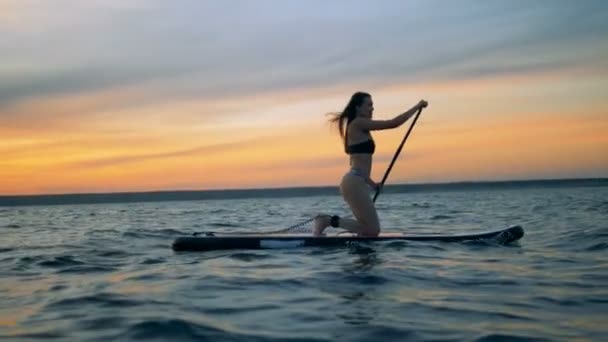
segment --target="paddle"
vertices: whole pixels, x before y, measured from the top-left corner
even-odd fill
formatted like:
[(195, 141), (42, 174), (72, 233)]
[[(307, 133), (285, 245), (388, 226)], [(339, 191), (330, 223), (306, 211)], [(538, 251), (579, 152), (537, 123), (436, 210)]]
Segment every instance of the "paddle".
[(397, 150), (388, 168), (385, 173), (381, 182), (377, 188), (373, 200), (374, 204), (379, 195), (390, 172), (404, 145), (421, 113), (423, 108), (420, 108), (415, 117), (407, 132)]

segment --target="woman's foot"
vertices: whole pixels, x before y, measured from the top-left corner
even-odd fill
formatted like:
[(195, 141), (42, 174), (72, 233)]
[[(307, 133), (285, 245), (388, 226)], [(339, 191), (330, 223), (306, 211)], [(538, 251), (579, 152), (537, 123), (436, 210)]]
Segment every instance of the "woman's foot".
[(326, 228), (330, 226), (331, 218), (331, 216), (323, 214), (322, 214), (315, 216), (315, 225), (313, 229), (313, 236), (324, 236), (324, 233), (323, 233)]

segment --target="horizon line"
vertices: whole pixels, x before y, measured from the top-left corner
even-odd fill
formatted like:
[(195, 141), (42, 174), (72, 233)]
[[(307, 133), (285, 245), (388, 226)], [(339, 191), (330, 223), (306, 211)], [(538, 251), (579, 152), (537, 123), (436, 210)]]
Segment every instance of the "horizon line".
[[(80, 192), (58, 193), (26, 194), (4, 195), (0, 193), (0, 199), (19, 198), (46, 197), (79, 196), (121, 195), (138, 194), (201, 193), (205, 192), (208, 193), (231, 192), (242, 191), (249, 192), (261, 191), (311, 189), (325, 189), (339, 187), (336, 185), (311, 185), (309, 186), (288, 186), (266, 187), (238, 188), (206, 189), (190, 189), (158, 190), (128, 191), (98, 192)], [(554, 182), (567, 181), (571, 182), (580, 181), (608, 181), (608, 176), (604, 177), (585, 177), (563, 178), (541, 178), (519, 179), (487, 180), (468, 180), (437, 182), (423, 182), (401, 183), (388, 184), (384, 185), (385, 188), (399, 186), (438, 186), (453, 185), (476, 184), (524, 183), (541, 182)]]

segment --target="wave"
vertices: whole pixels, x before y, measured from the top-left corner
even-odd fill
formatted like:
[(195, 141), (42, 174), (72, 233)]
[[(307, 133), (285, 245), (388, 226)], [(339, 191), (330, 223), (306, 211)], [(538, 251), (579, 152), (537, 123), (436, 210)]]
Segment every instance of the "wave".
[(431, 208), (431, 204), (425, 202), (423, 203), (413, 203), (411, 206), (415, 208), (423, 209), (427, 209)]
[(236, 260), (249, 262), (254, 261), (262, 260), (270, 258), (272, 258), (272, 256), (268, 254), (248, 253), (242, 252), (238, 252), (230, 255), (229, 257)]
[(49, 260), (44, 260), (38, 263), (39, 266), (55, 268), (68, 267), (66, 266), (82, 265), (85, 263), (84, 262), (77, 260), (72, 256), (68, 255), (64, 255), (66, 256), (61, 256), (55, 257)]
[(452, 219), (455, 217), (448, 215), (444, 215), (440, 214), (439, 215), (435, 215), (429, 219), (433, 220), (443, 220)]
[(80, 308), (84, 305), (94, 305), (95, 307), (114, 308), (123, 308), (143, 305), (147, 303), (139, 300), (129, 299), (121, 295), (109, 293), (100, 293), (100, 294), (84, 296), (62, 299), (51, 303), (46, 306), (46, 309), (63, 309), (72, 307), (76, 308)]
[(164, 238), (178, 235), (182, 235), (186, 234), (186, 233), (176, 229), (171, 229), (167, 228), (167, 229), (154, 230), (146, 229), (140, 229), (124, 232), (121, 236), (128, 238), (134, 238), (138, 239), (149, 238)]
[(242, 226), (234, 224), (228, 223), (221, 223), (217, 222), (215, 223), (209, 223), (208, 225), (212, 227), (218, 227), (233, 228), (240, 227)]
[(518, 341), (525, 342), (538, 342), (551, 341), (551, 340), (543, 338), (510, 334), (488, 334), (481, 337), (475, 339), (474, 341), (479, 342), (520, 342)]
[(63, 274), (79, 274), (98, 273), (102, 273), (111, 272), (117, 270), (118, 268), (110, 266), (96, 265), (81, 265), (79, 266), (74, 266), (59, 270), (58, 273)]
[(152, 319), (131, 325), (126, 331), (115, 337), (116, 340), (164, 340), (187, 341), (246, 341), (257, 342), (266, 341), (270, 342), (279, 341), (302, 342), (306, 341), (317, 342), (321, 342), (331, 341), (328, 339), (300, 338), (290, 336), (289, 338), (277, 336), (277, 337), (268, 336), (244, 333), (235, 329), (231, 330), (227, 329), (225, 323), (221, 328), (217, 325), (197, 323), (188, 320), (180, 319)]
[(597, 243), (585, 248), (585, 251), (603, 251), (608, 249), (608, 243), (604, 242), (600, 243)]
[(10, 335), (0, 335), (0, 339), (4, 339), (5, 338), (8, 340), (12, 340), (16, 338), (21, 339), (25, 339), (29, 340), (34, 339), (61, 339), (67, 337), (63, 334), (58, 332), (40, 332), (38, 333), (29, 333)]

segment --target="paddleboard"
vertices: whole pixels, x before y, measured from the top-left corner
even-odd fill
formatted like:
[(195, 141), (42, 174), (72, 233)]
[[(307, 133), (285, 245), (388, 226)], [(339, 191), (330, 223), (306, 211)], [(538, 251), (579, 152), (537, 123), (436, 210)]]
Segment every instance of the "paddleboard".
[(507, 244), (518, 240), (524, 236), (524, 229), (520, 226), (513, 226), (508, 228), (489, 232), (452, 235), (431, 234), (427, 235), (416, 235), (404, 233), (383, 233), (375, 237), (367, 237), (357, 236), (351, 233), (316, 237), (309, 234), (260, 234), (232, 235), (217, 233), (208, 233), (204, 236), (195, 236), (179, 237), (174, 240), (172, 247), (176, 251), (199, 251), (241, 249), (279, 249), (316, 246), (320, 247), (327, 246), (342, 246), (359, 242), (367, 243), (381, 241), (396, 241), (400, 240), (411, 241), (450, 242), (459, 242), (479, 240), (490, 240), (502, 244)]

